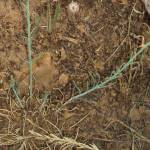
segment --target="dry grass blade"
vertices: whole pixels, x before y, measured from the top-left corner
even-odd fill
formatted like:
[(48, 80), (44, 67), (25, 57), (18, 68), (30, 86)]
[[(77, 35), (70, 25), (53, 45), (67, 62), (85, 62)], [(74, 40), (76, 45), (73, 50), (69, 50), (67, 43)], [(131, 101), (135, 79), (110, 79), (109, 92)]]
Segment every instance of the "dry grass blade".
[(134, 129), (130, 127), (123, 122), (119, 120), (115, 121), (119, 123), (120, 123), (120, 124), (131, 131), (135, 136), (141, 140), (146, 141), (144, 142), (150, 143), (150, 139), (149, 139), (138, 132)]
[(24, 142), (27, 138), (28, 139), (32, 138), (32, 136), (20, 136), (16, 134), (0, 134), (0, 146), (7, 145), (14, 145), (15, 144)]
[(75, 146), (76, 147), (80, 149), (94, 150), (98, 150), (99, 149), (95, 146), (97, 145), (89, 145), (91, 146), (81, 143), (80, 143), (73, 139), (64, 137), (65, 138), (60, 138), (53, 134), (48, 135), (50, 136), (46, 135), (43, 135), (32, 130), (28, 131), (32, 134), (32, 137), (33, 135), (35, 139), (43, 141), (47, 141), (56, 145), (61, 146), (61, 149), (64, 150), (67, 148), (71, 148)]

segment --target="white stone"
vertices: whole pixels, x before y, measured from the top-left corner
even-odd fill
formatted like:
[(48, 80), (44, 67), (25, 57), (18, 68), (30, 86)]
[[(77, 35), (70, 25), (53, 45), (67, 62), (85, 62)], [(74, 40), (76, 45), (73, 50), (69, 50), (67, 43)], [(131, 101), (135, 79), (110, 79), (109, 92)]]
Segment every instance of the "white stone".
[(143, 2), (148, 13), (150, 14), (150, 0), (142, 0), (142, 2)]
[(79, 4), (76, 2), (73, 1), (69, 4), (68, 8), (70, 13), (75, 14), (79, 11)]

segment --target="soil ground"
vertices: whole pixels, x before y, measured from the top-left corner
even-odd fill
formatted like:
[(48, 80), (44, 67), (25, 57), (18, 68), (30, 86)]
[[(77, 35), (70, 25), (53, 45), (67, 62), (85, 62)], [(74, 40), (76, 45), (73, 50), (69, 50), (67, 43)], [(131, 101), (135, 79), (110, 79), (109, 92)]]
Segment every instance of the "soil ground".
[[(148, 47), (142, 55), (137, 57), (133, 64), (128, 67), (119, 77), (111, 82), (105, 87), (88, 94), (62, 107), (65, 102), (72, 97), (79, 94), (80, 91), (85, 91), (93, 86), (97, 83), (104, 81), (114, 71), (120, 66), (125, 63), (136, 53), (135, 49), (139, 49), (150, 39), (150, 24), (149, 17), (146, 13), (141, 1), (137, 0), (83, 0), (77, 1), (81, 10), (71, 19), (68, 14), (67, 8), (71, 0), (65, 0), (61, 2), (61, 16), (50, 33), (46, 30), (47, 18), (47, 0), (31, 0), (31, 30), (36, 28), (37, 18), (40, 18), (38, 29), (32, 40), (33, 72), (33, 81), (34, 85), (32, 102), (29, 98), (28, 89), (28, 69), (27, 65), (28, 57), (26, 24), (25, 1), (9, 0), (1, 0), (0, 3), (0, 99), (0, 149), (14, 150), (19, 149), (35, 150), (58, 149), (70, 149), (75, 150), (80, 148), (86, 150), (95, 148), (90, 145), (95, 145), (100, 150), (150, 150), (150, 52)], [(18, 89), (16, 94), (20, 97), (23, 108), (21, 108), (14, 93), (13, 89)], [(52, 10), (55, 10), (55, 3), (53, 3)]]

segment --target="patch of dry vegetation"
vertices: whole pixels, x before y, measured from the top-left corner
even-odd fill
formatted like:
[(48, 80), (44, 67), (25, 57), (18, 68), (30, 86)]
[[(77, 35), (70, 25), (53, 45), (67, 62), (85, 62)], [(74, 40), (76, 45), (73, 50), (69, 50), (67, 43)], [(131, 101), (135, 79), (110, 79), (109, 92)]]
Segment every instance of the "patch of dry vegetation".
[[(79, 11), (73, 17), (69, 18), (68, 13), (68, 6), (70, 1), (62, 1), (61, 6), (62, 11), (59, 19), (58, 19), (52, 32), (47, 32), (47, 18), (48, 0), (34, 0), (30, 1), (31, 20), (31, 32), (36, 29), (36, 35), (32, 40), (32, 54), (33, 62), (32, 66), (33, 76), (33, 96), (31, 101), (28, 94), (29, 86), (28, 82), (29, 78), (29, 74), (27, 54), (26, 9), (26, 1), (6, 0), (0, 0), (0, 26), (1, 30), (0, 37), (0, 134), (0, 148), (5, 149), (9, 148), (30, 150), (38, 149), (87, 150), (99, 150), (104, 149), (117, 150), (129, 149), (136, 150), (149, 150), (150, 140), (150, 129), (149, 125), (150, 119), (149, 103), (150, 97), (150, 62), (149, 43), (145, 43), (149, 40), (150, 31), (149, 24), (144, 22), (143, 7), (140, 1), (120, 0), (107, 1), (93, 0), (83, 0), (79, 1)], [(51, 10), (51, 15), (55, 16), (56, 3), (53, 3)], [(136, 54), (140, 54), (145, 50), (141, 57)], [(36, 19), (40, 20), (37, 26)], [(108, 82), (109, 80), (110, 84), (103, 84)], [(126, 64), (122, 63), (129, 62)]]

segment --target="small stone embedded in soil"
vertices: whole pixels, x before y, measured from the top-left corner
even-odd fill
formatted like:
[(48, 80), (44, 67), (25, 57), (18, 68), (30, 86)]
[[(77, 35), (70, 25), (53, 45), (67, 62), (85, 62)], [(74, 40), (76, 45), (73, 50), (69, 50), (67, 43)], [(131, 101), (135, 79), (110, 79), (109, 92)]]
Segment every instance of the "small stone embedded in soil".
[(64, 48), (61, 48), (61, 60), (65, 60), (67, 57), (66, 53)]
[(64, 118), (64, 119), (68, 119), (72, 117), (73, 115), (74, 117), (74, 113), (70, 112), (66, 110), (65, 110), (63, 114)]
[(142, 2), (143, 2), (148, 13), (149, 15), (150, 13), (150, 0), (142, 0)]
[(79, 4), (77, 2), (73, 2), (73, 1), (69, 4), (68, 9), (69, 13), (76, 14), (79, 10)]
[(112, 0), (113, 3), (119, 3), (125, 5), (126, 5), (128, 4), (128, 0)]
[(64, 86), (68, 83), (69, 79), (69, 76), (66, 74), (62, 73), (59, 78), (59, 82), (58, 80), (59, 85)]
[[(59, 76), (59, 72), (55, 65), (51, 54), (47, 52), (48, 53), (42, 53), (38, 56), (33, 59), (33, 63), (32, 67), (33, 71), (33, 87), (34, 91), (35, 89), (42, 92), (44, 90), (48, 90), (48, 91), (53, 89), (54, 88), (58, 86), (65, 86), (66, 83), (67, 85), (68, 80), (68, 76), (64, 74), (60, 75)], [(19, 90), (21, 95), (23, 95), (27, 94), (28, 90), (28, 86), (29, 74), (28, 65), (26, 64), (24, 64), (19, 72), (15, 74)]]

